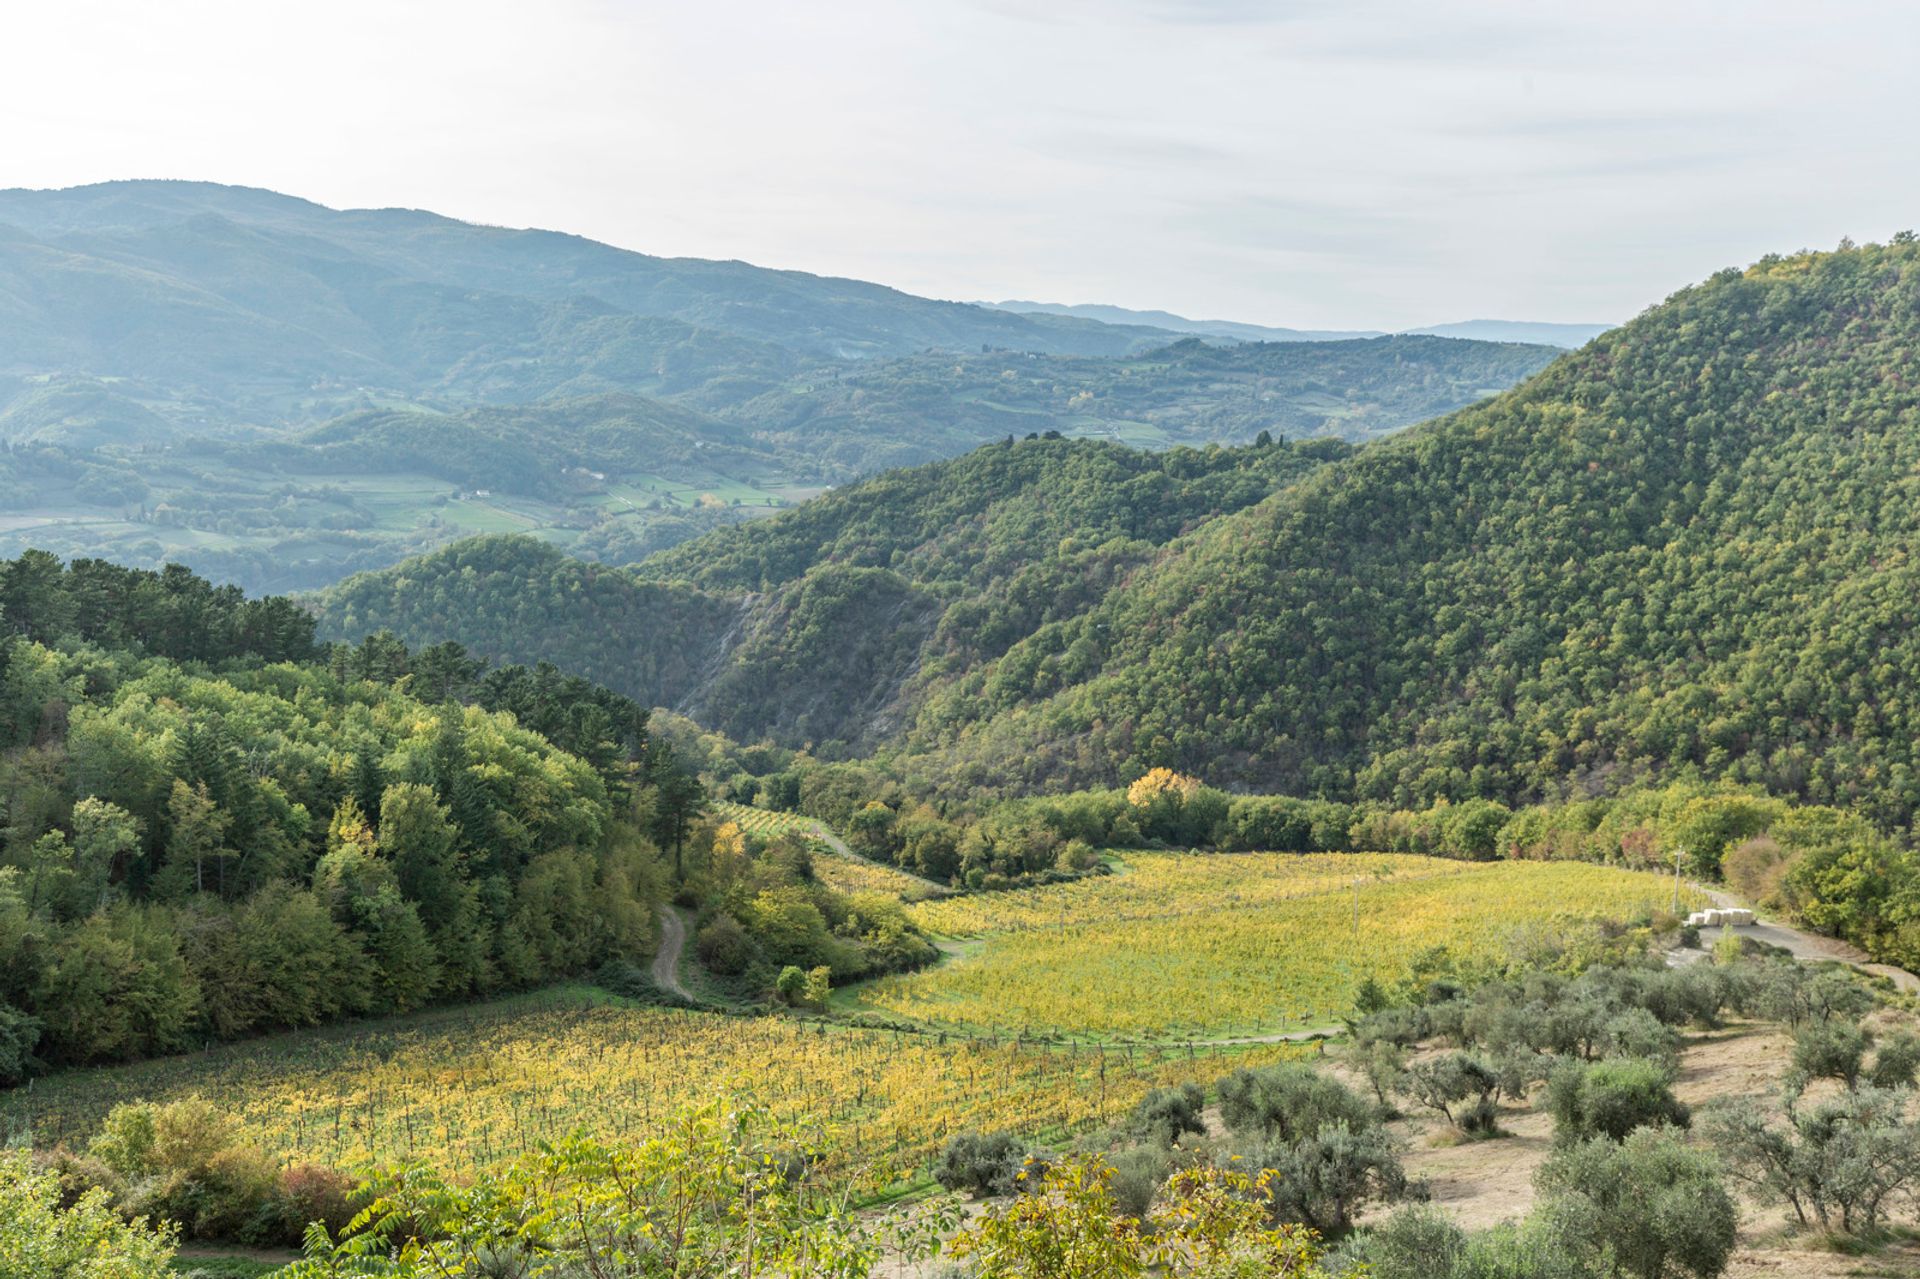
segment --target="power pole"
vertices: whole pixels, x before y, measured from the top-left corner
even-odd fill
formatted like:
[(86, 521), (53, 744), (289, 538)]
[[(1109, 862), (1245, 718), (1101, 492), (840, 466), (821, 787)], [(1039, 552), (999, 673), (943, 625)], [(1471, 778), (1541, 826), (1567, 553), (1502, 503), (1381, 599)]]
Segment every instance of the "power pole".
[(1674, 893), (1672, 912), (1676, 917), (1679, 913), (1680, 905), (1681, 865), (1687, 850), (1683, 847), (1677, 847), (1675, 853)]

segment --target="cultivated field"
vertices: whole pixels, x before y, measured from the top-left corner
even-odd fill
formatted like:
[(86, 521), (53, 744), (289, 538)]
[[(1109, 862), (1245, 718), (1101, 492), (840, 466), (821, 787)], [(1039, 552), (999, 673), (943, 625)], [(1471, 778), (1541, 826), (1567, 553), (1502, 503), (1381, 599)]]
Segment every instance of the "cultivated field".
[(1229, 1070), (1311, 1050), (1294, 1045), (1236, 1049), (1079, 1049), (994, 1037), (927, 1036), (769, 1017), (736, 1017), (623, 1006), (593, 991), (574, 989), (375, 1026), (286, 1035), (124, 1068), (70, 1072), (0, 1096), (0, 1136), (32, 1136), (36, 1145), (84, 1144), (114, 1102), (202, 1095), (236, 1116), (265, 1148), (283, 1158), (349, 1166), (412, 1154), (454, 1170), (486, 1165), (577, 1128), (603, 1136), (641, 1135), (678, 1107), (724, 1097), (755, 1102), (810, 1132), (830, 1166), (865, 1179), (873, 1189), (916, 1179), (949, 1135), (968, 1128), (1012, 1129), (1037, 1140), (1056, 1140), (1114, 1121), (1153, 1085), (1189, 1081), (1207, 1084)]
[(728, 802), (715, 803), (715, 812), (725, 820), (734, 822), (744, 831), (769, 840), (793, 831), (813, 840), (816, 855), (813, 863), (815, 875), (830, 887), (845, 892), (879, 892), (910, 901), (921, 899), (940, 889), (912, 875), (883, 864), (840, 853), (823, 837), (824, 827), (814, 819), (793, 813), (775, 812)]
[(1587, 864), (1515, 862), (1471, 863), (1405, 856), (1208, 855), (1129, 853), (1120, 874), (1051, 888), (920, 904), (915, 915), (930, 932), (984, 939), (930, 970), (882, 979), (851, 992), (847, 1002), (936, 1026), (1008, 1030), (1091, 1039), (1171, 1040), (1261, 1035), (1333, 1025), (1348, 1011), (1361, 980), (1397, 978), (1419, 955), (1441, 945), (1463, 960), (1496, 959), (1527, 935), (1597, 918), (1625, 919), (1671, 905), (1671, 880)]

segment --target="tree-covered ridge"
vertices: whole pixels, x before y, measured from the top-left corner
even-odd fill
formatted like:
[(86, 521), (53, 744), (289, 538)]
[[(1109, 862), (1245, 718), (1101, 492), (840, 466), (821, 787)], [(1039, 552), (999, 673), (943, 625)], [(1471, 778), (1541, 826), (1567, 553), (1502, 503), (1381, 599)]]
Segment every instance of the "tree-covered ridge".
[(1157, 454), (1096, 442), (1030, 438), (984, 447), (958, 459), (883, 473), (757, 525), (730, 529), (654, 556), (635, 571), (655, 580), (685, 580), (710, 589), (771, 590), (823, 563), (896, 569), (924, 586), (978, 587), (1056, 552), (1063, 538), (1094, 547), (1112, 540), (1166, 542), (1200, 520), (1250, 505), (1320, 463), (1346, 456), (1351, 449), (1329, 440), (1238, 449), (1179, 449)]
[(586, 760), (560, 751), (506, 714), (450, 702), (433, 707), (390, 685), (339, 679), (321, 667), (283, 664), (200, 674), (166, 660), (13, 640), (4, 675), (5, 868), (0, 870), (0, 1020), (14, 1040), (0, 1059), (0, 1079), (17, 1079), (34, 1055), (53, 1063), (113, 1060), (179, 1049), (199, 1036), (230, 1037), (522, 985), (645, 950), (652, 940), (649, 865), (635, 839), (615, 839), (617, 812), (606, 781)]
[(921, 298), (879, 285), (724, 262), (658, 258), (552, 232), (484, 227), (414, 210), (335, 210), (273, 192), (186, 182), (121, 182), (57, 191), (0, 190), (0, 285), (13, 302), (0, 316), (0, 375), (60, 370), (139, 380), (151, 392), (275, 410), (311, 410), (361, 389), (496, 402), (615, 389), (655, 392), (729, 378), (762, 387), (809, 361), (991, 345), (1044, 351), (1120, 354), (1165, 341), (1166, 333), (1060, 317), (1029, 316)]
[(1879, 821), (1904, 825), (1920, 803), (1913, 744), (1920, 733), (1913, 544), (1920, 522), (1912, 490), (1920, 453), (1915, 354), (1920, 336), (1920, 245), (1904, 235), (1889, 245), (1768, 259), (1693, 287), (1496, 400), (1358, 453), (1243, 513), (1217, 521), (1085, 615), (1043, 630), (928, 703), (917, 730), (930, 767), (954, 781), (1022, 789), (1125, 776), (1159, 763), (1292, 792), (1423, 802), (1436, 796), (1509, 798), (1616, 789), (1639, 777), (1696, 771), (1823, 802), (1860, 804)]
[(928, 689), (997, 656), (1021, 638), (1092, 607), (1118, 582), (1189, 530), (1228, 511), (1241, 509), (1348, 450), (1334, 441), (1147, 453), (1106, 443), (1037, 438), (992, 445), (950, 462), (884, 474), (765, 521), (720, 532), (688, 552), (666, 552), (632, 573), (595, 568), (523, 539), (482, 539), (335, 587), (319, 599), (323, 631), (346, 638), (384, 627), (415, 643), (450, 637), (503, 661), (543, 656), (650, 704), (679, 705), (741, 737), (868, 747), (896, 736)]
[(236, 586), (216, 586), (176, 564), (157, 572), (130, 568), (99, 559), (77, 559), (68, 564), (45, 552), (30, 551), (13, 561), (0, 561), (0, 633), (48, 642), (73, 637), (109, 648), (131, 648), (182, 661), (217, 662), (239, 659), (272, 662), (308, 660), (317, 654), (314, 618), (296, 603), (284, 597), (247, 598)]
[(1469, 404), (1529, 377), (1562, 353), (1556, 347), (1423, 336), (1392, 336), (1353, 341), (1210, 344), (1196, 337), (1124, 358), (1082, 358), (1004, 351), (961, 354), (928, 353), (868, 364), (813, 370), (724, 411), (781, 445), (868, 468), (931, 461), (999, 436), (1049, 430), (1149, 445), (1247, 442), (1263, 431), (1290, 438), (1329, 435), (1354, 441), (1378, 436)]
[(413, 644), (453, 640), (488, 658), (547, 660), (650, 704), (675, 702), (694, 691), (741, 618), (742, 601), (683, 584), (643, 581), (627, 571), (581, 561), (533, 538), (509, 536), (472, 538), (379, 572), (357, 575), (324, 592), (315, 602), (321, 627), (326, 635), (347, 638), (386, 630)]

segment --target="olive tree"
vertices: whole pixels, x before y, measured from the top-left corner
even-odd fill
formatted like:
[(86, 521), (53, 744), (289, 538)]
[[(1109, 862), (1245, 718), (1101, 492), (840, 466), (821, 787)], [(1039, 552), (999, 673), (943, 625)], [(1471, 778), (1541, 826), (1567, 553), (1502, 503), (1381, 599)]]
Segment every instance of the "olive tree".
[(1907, 1091), (1864, 1086), (1808, 1105), (1768, 1114), (1751, 1102), (1733, 1102), (1714, 1109), (1705, 1128), (1726, 1159), (1731, 1172), (1765, 1196), (1790, 1207), (1799, 1223), (1849, 1233), (1871, 1232), (1884, 1220), (1890, 1201), (1920, 1185), (1920, 1124), (1906, 1117)]
[(1643, 1127), (1619, 1143), (1601, 1137), (1559, 1149), (1541, 1169), (1535, 1181), (1543, 1197), (1542, 1211), (1583, 1246), (1610, 1258), (1614, 1272), (1640, 1279), (1714, 1279), (1724, 1271), (1735, 1243), (1736, 1210), (1711, 1156), (1686, 1146), (1666, 1133)]

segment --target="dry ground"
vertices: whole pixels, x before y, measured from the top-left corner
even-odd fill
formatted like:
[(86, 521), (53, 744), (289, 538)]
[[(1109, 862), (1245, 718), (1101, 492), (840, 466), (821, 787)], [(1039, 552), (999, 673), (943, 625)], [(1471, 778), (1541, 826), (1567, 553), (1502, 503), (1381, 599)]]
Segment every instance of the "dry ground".
[[(1545, 1112), (1515, 1106), (1504, 1111), (1500, 1124), (1509, 1137), (1450, 1145), (1445, 1125), (1415, 1116), (1393, 1124), (1408, 1146), (1404, 1163), (1410, 1178), (1427, 1181), (1434, 1202), (1463, 1226), (1474, 1230), (1523, 1216), (1534, 1203), (1533, 1175), (1551, 1152), (1552, 1120)], [(1920, 1279), (1920, 1245), (1895, 1245), (1869, 1257), (1852, 1257), (1821, 1250), (1788, 1234), (1785, 1211), (1747, 1199), (1742, 1202), (1741, 1243), (1728, 1273), (1729, 1279), (1867, 1279)], [(1720, 1030), (1688, 1036), (1675, 1095), (1697, 1110), (1711, 1101), (1738, 1097), (1777, 1098), (1792, 1041), (1777, 1025), (1738, 1022)]]

